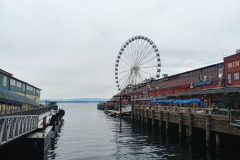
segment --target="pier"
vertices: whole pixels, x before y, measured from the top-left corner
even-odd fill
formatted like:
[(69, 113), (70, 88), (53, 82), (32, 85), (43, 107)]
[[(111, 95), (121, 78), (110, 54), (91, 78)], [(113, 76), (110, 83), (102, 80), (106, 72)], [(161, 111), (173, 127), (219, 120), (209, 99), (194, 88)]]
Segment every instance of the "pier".
[(159, 129), (164, 129), (163, 127), (164, 125), (166, 130), (172, 130), (169, 127), (169, 123), (174, 123), (179, 125), (179, 134), (183, 134), (183, 129), (186, 129), (186, 136), (192, 136), (193, 132), (192, 131), (194, 127), (206, 130), (206, 142), (210, 142), (210, 132), (213, 131), (215, 132), (216, 140), (216, 145), (220, 145), (220, 138), (219, 133), (224, 133), (232, 135), (240, 136), (240, 130), (238, 127), (231, 125), (229, 120), (230, 118), (228, 109), (222, 109), (221, 111), (227, 114), (218, 115), (212, 114), (213, 110), (210, 108), (202, 108), (182, 107), (160, 106), (154, 106), (142, 105), (138, 106), (134, 105), (133, 108), (132, 118), (135, 122), (139, 122), (156, 127), (155, 123), (158, 122)]

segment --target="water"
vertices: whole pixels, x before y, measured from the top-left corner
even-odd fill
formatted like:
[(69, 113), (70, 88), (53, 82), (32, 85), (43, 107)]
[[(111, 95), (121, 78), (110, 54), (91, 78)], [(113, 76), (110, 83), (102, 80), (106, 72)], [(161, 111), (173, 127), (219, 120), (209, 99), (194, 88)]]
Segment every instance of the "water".
[[(66, 113), (64, 117), (64, 124), (59, 131), (58, 136), (52, 140), (45, 154), (34, 154), (8, 155), (6, 154), (3, 159), (17, 159), (32, 160), (43, 159), (76, 160), (80, 159), (83, 160), (94, 159), (98, 160), (131, 159), (169, 159), (173, 160), (198, 159), (239, 159), (240, 155), (238, 151), (240, 144), (235, 140), (240, 138), (236, 136), (234, 140), (228, 137), (227, 141), (232, 141), (227, 143), (223, 140), (221, 147), (216, 147), (213, 142), (210, 147), (206, 147), (205, 140), (205, 130), (193, 130), (194, 135), (190, 141), (186, 136), (179, 137), (178, 132), (178, 126), (173, 124), (169, 126), (171, 130), (168, 133), (164, 130), (160, 131), (151, 127), (147, 127), (141, 124), (135, 124), (131, 123), (131, 120), (125, 118), (120, 121), (120, 119), (116, 117), (111, 117), (104, 114), (103, 111), (96, 109), (97, 103), (58, 103), (59, 108), (64, 109)], [(221, 136), (226, 137), (226, 134)]]

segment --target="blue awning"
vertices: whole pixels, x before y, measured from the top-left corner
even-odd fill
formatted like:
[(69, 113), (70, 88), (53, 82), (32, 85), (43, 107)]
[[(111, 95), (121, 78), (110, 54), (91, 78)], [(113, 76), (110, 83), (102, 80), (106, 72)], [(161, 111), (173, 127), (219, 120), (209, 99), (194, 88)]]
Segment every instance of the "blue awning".
[(38, 106), (37, 102), (33, 100), (23, 96), (9, 91), (4, 89), (0, 88), (0, 100), (4, 100), (5, 101), (18, 103), (25, 104), (29, 104), (34, 106)]

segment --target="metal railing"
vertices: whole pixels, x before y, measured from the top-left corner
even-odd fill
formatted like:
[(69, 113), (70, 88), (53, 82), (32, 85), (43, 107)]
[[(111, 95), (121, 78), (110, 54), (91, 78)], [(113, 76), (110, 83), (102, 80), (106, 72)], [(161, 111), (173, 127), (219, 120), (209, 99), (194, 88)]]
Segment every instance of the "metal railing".
[(5, 110), (0, 109), (0, 117), (6, 116), (17, 115), (39, 115), (50, 111), (51, 110), (57, 110), (58, 108), (58, 106), (56, 105), (48, 105), (50, 106), (39, 107), (35, 107), (23, 108), (20, 106), (9, 107), (11, 108), (9, 109), (3, 109)]

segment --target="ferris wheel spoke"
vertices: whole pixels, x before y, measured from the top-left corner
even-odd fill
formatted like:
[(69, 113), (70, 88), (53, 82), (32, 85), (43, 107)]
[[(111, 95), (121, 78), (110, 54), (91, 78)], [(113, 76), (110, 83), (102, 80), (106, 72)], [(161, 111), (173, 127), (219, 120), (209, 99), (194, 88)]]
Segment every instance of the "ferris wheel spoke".
[(143, 67), (140, 68), (148, 68), (159, 67), (157, 66), (147, 66)]
[[(143, 62), (144, 61), (151, 55), (152, 52), (153, 54), (153, 51), (150, 52), (149, 50), (148, 54), (147, 54), (140, 60), (138, 64), (141, 65)], [(154, 57), (156, 57), (155, 54)]]
[(155, 56), (145, 61), (138, 65), (141, 66), (142, 66), (152, 61), (158, 57)]
[(134, 63), (137, 55), (138, 42), (139, 43), (138, 39), (136, 40), (134, 41), (136, 41), (135, 45), (134, 54)]
[(126, 48), (128, 49), (126, 49), (128, 54), (127, 55), (128, 58), (131, 64), (133, 64), (133, 60), (131, 54), (129, 47)]
[(119, 66), (117, 67), (125, 68), (129, 68), (129, 66)]
[(125, 61), (126, 60), (121, 59), (121, 61), (130, 66), (132, 66), (130, 64)]
[(129, 80), (131, 76), (131, 72), (125, 79), (122, 84), (121, 87), (127, 88), (126, 87), (130, 80)]
[(145, 51), (147, 51), (148, 47), (149, 47), (149, 43), (146, 43), (146, 44), (142, 51), (141, 52), (141, 57), (140, 55), (137, 62), (138, 64), (141, 58), (142, 60), (142, 57), (146, 54)]
[(144, 71), (141, 70), (139, 71), (149, 75), (154, 76), (155, 76), (155, 75), (148, 73)]
[(139, 40), (139, 43), (137, 51), (137, 55), (134, 61), (135, 65), (136, 64), (138, 60), (141, 55), (141, 51), (140, 53), (142, 46), (143, 40), (141, 40), (143, 39)]
[(118, 75), (126, 72), (130, 71), (130, 69), (128, 70), (122, 71), (118, 73)]
[[(129, 56), (127, 54), (122, 54), (124, 56), (122, 57), (121, 61), (124, 61), (125, 63), (129, 64), (130, 66), (131, 62), (129, 58), (126, 57)], [(123, 59), (124, 59), (124, 60)], [(125, 61), (126, 60), (126, 61)]]
[(136, 59), (135, 58), (135, 63), (137, 63), (137, 61), (139, 58), (141, 54), (141, 51), (140, 53), (142, 46), (143, 40), (141, 39), (140, 38), (139, 45), (137, 52), (138, 53)]
[(139, 60), (138, 64), (140, 64), (143, 60), (147, 59), (148, 56), (154, 51), (152, 47), (151, 49), (144, 54), (144, 56), (141, 56), (143, 57)]
[(128, 76), (129, 73), (127, 73), (123, 75), (118, 81), (120, 82), (121, 81)]

